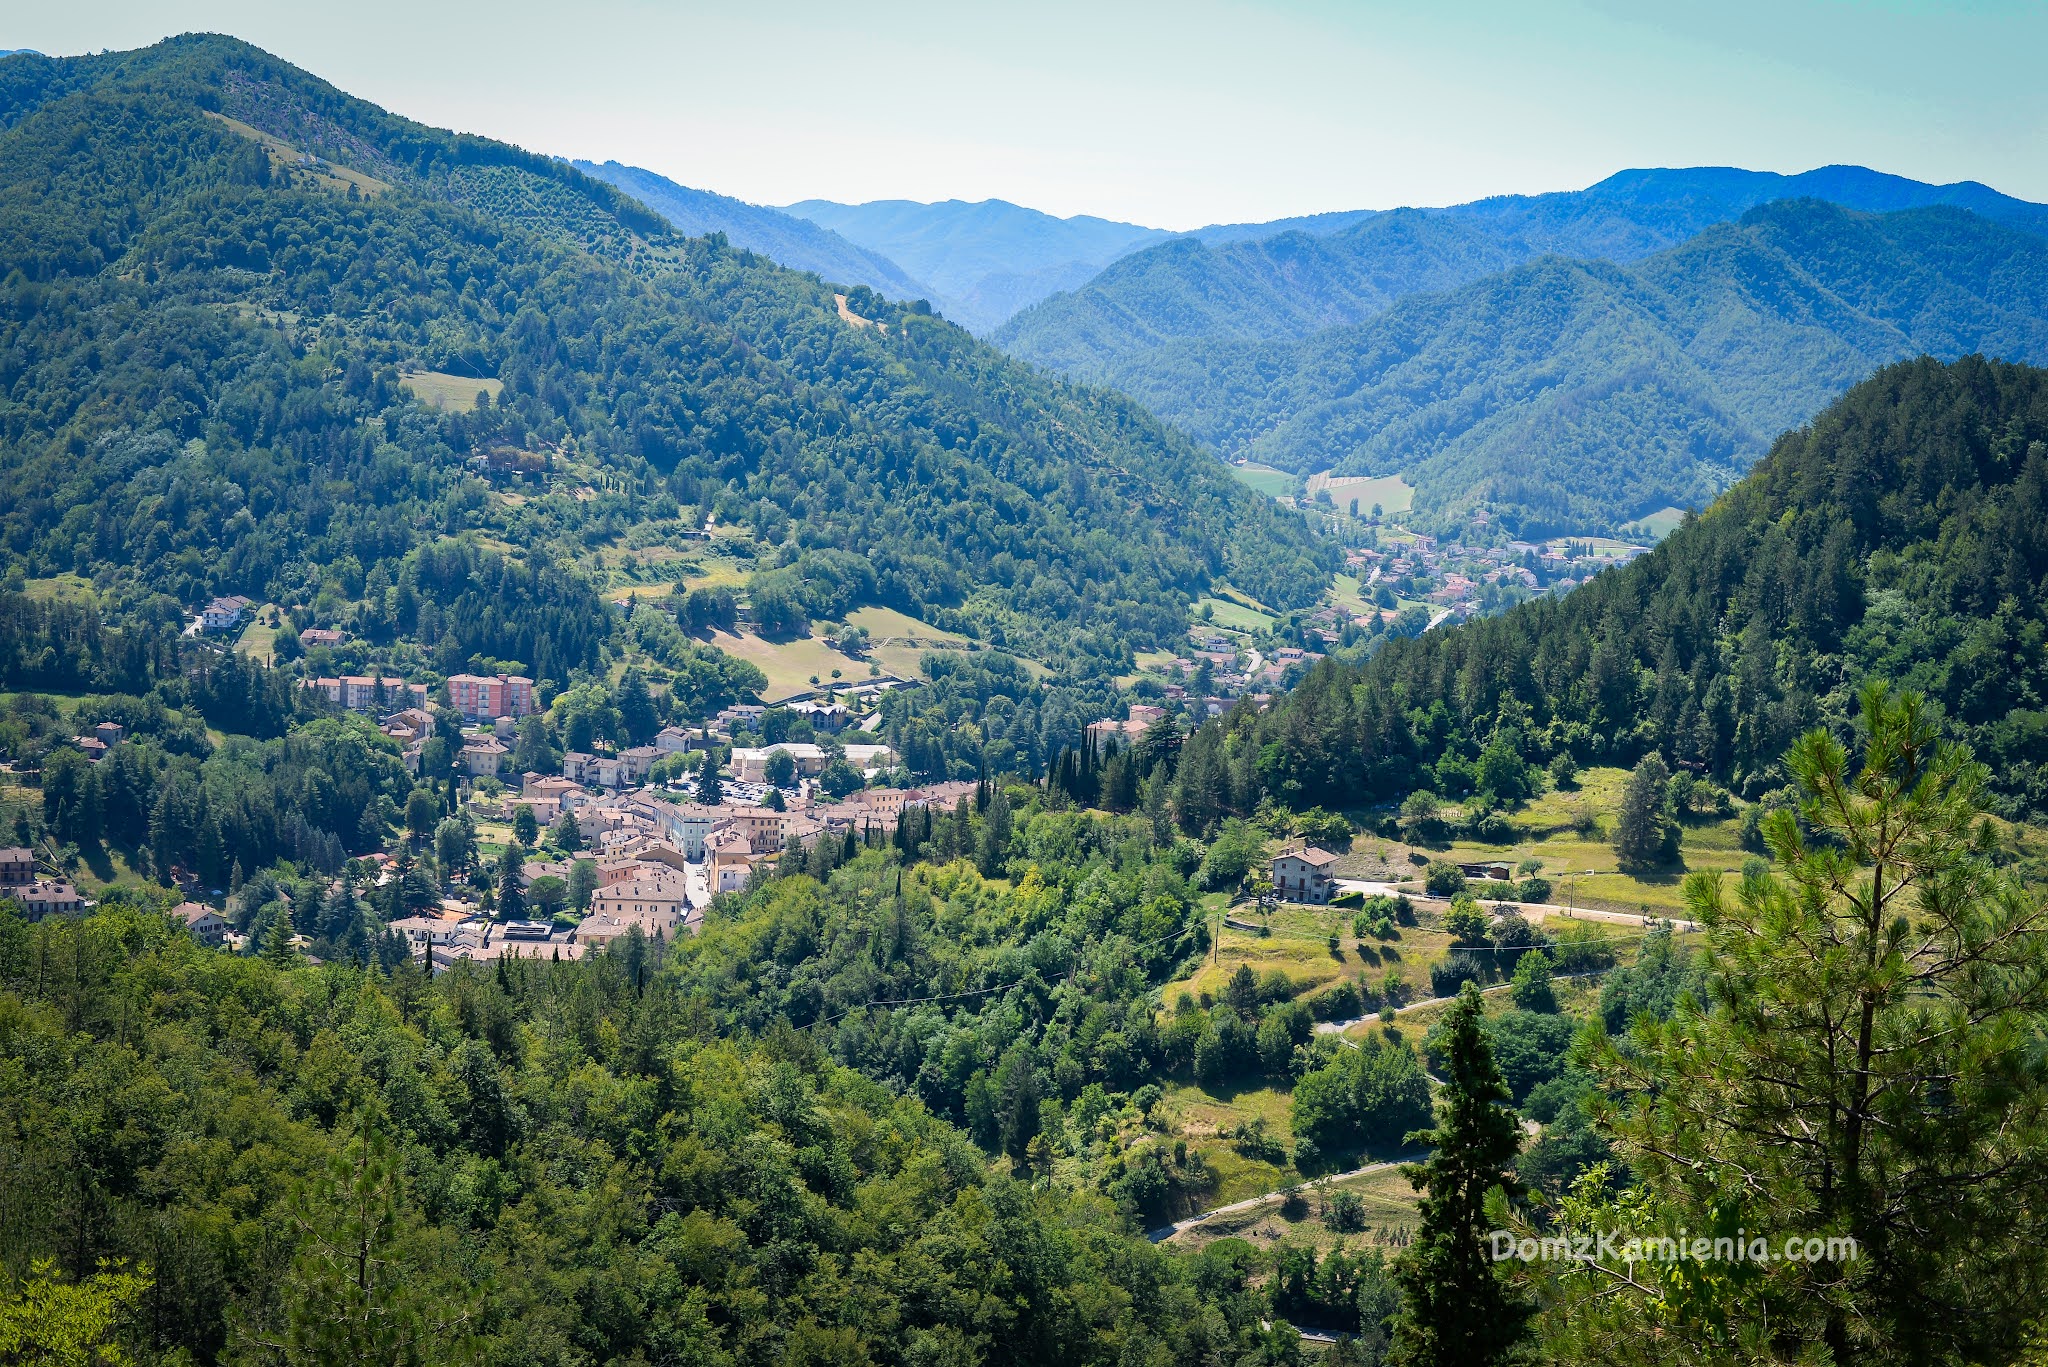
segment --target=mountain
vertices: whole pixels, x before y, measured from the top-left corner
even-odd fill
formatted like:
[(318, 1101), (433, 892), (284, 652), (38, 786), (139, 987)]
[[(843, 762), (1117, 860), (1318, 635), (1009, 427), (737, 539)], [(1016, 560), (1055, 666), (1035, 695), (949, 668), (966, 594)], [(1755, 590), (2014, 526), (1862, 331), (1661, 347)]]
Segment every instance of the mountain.
[[(1269, 601), (1307, 603), (1327, 582), (1330, 550), (1126, 399), (1053, 381), (940, 320), (855, 285), (848, 294), (712, 239), (683, 238), (649, 208), (562, 162), (392, 116), (253, 48), (227, 39), (185, 36), (130, 54), (0, 60), (0, 243), (11, 269), (0, 294), (0, 370), (11, 398), (0, 416), (0, 548), (28, 576), (87, 575), (107, 610), (157, 619), (218, 593), (239, 593), (345, 619), (368, 642), (405, 644), (442, 671), (512, 661), (560, 683), (615, 651), (648, 649), (663, 670), (703, 664), (702, 651), (673, 634), (625, 641), (593, 592), (624, 561), (668, 555), (710, 515), (745, 534), (718, 544), (780, 602), (785, 625), (871, 601), (1057, 658), (1065, 668), (1120, 667), (1136, 643), (1174, 639), (1202, 585), (1226, 575)], [(491, 470), (545, 469), (546, 477), (510, 484)]]
[(893, 261), (938, 292), (931, 300), (946, 316), (975, 332), (988, 332), (1021, 309), (1057, 291), (1077, 288), (1112, 260), (1136, 248), (1172, 236), (1164, 231), (1084, 215), (1064, 219), (996, 199), (974, 203), (952, 200), (930, 204), (899, 200), (877, 201), (856, 205), (810, 200), (787, 206), (785, 212), (821, 225)]
[[(1924, 357), (1885, 367), (1780, 439), (1742, 481), (1647, 554), (1562, 596), (1388, 645), (1361, 666), (1326, 665), (1265, 716), (1237, 718), (1184, 746), (1181, 773), (1215, 776), (1241, 746), (1258, 755), (1265, 795), (1289, 804), (1394, 801), (1420, 784), (1451, 798), (1472, 792), (1480, 752), (1505, 743), (1526, 763), (1633, 764), (1644, 754), (1775, 805), (1785, 746), (1816, 724), (1851, 735), (1861, 685), (1875, 679), (1921, 693), (1940, 709), (1947, 732), (1973, 745), (2014, 816), (2048, 813), (2048, 467), (2048, 370), (1969, 357), (1946, 365)], [(1185, 793), (1177, 809), (1214, 810), (1224, 797)], [(1241, 793), (1247, 813), (1263, 794)]]
[(792, 269), (812, 272), (831, 282), (865, 285), (894, 300), (912, 300), (930, 295), (930, 287), (912, 278), (890, 260), (808, 220), (718, 194), (680, 185), (653, 172), (612, 162), (572, 162), (578, 170), (618, 188), (664, 216), (680, 232), (691, 237), (723, 232), (733, 246), (758, 253)]
[[(1607, 531), (1664, 506), (1700, 506), (1762, 453), (1772, 433), (1801, 422), (1876, 365), (1922, 352), (1949, 357), (1980, 351), (2020, 360), (2048, 360), (2048, 240), (1945, 206), (1872, 216), (1811, 200), (1772, 203), (1629, 265), (1546, 256), (1445, 293), (1409, 296), (1367, 322), (1284, 341), (1184, 341), (1161, 344), (1110, 371), (1107, 378), (1215, 449), (1295, 470), (1409, 474), (1424, 516), (1457, 520), (1484, 506), (1524, 533)], [(1470, 242), (1426, 220), (1411, 259), (1439, 265)]]
[(1728, 168), (1625, 170), (1582, 191), (1491, 198), (1445, 208), (1330, 214), (1266, 224), (1216, 226), (1126, 255), (1077, 290), (1048, 298), (1006, 322), (992, 338), (1012, 354), (1079, 376), (1102, 379), (1133, 365), (1142, 351), (1181, 339), (1300, 337), (1321, 328), (1365, 321), (1410, 294), (1450, 289), (1548, 253), (1625, 263), (1667, 248), (1769, 201), (1808, 197), (1874, 213), (1947, 204), (2017, 229), (2048, 236), (2048, 206), (2017, 200), (1975, 182), (1935, 185), (1841, 165), (1790, 176)]

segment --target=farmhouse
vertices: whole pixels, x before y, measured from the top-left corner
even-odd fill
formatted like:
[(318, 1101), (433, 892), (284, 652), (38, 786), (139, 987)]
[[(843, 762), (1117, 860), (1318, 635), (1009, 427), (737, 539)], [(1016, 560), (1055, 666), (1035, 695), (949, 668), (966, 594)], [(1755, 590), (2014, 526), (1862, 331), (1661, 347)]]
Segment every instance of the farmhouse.
[(228, 930), (228, 923), (213, 909), (203, 904), (188, 901), (178, 905), (172, 913), (197, 942), (210, 947), (218, 947), (224, 943)]
[(1272, 860), (1271, 873), (1274, 888), (1284, 900), (1322, 905), (1329, 901), (1333, 887), (1333, 872), (1338, 856), (1313, 846), (1283, 850)]

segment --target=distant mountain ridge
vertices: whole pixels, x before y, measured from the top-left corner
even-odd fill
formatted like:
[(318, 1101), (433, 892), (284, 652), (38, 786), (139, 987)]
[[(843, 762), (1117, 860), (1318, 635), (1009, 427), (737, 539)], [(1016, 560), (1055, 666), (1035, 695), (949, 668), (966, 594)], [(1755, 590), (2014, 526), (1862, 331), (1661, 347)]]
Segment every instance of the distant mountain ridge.
[[(448, 582), (387, 612), (379, 589), (359, 634), (415, 642), (443, 673), (503, 660), (559, 682), (596, 665), (613, 623), (593, 588), (607, 540), (659, 544), (708, 517), (745, 526), (750, 601), (786, 628), (869, 601), (1095, 674), (1128, 669), (1131, 650), (1184, 638), (1190, 604), (1220, 578), (1275, 607), (1307, 606), (1327, 586), (1335, 549), (1121, 396), (1056, 382), (922, 310), (858, 287), (853, 314), (828, 285), (714, 238), (686, 237), (646, 204), (556, 158), (396, 116), (236, 39), (191, 34), (128, 53), (0, 59), (0, 354), (15, 358), (0, 443), (0, 545), (34, 574), (86, 570), (124, 615), (164, 593), (187, 603), (226, 593), (290, 602), (421, 574)], [(496, 453), (538, 453), (547, 478), (503, 498), (474, 471)], [(488, 402), (431, 403), (414, 379), (495, 378)], [(679, 639), (659, 648), (667, 668), (727, 671), (729, 658)], [(472, 532), (518, 570), (471, 582)]]
[(684, 234), (696, 237), (722, 231), (733, 246), (755, 252), (793, 269), (813, 272), (832, 283), (867, 286), (893, 299), (908, 300), (930, 297), (932, 289), (906, 273), (894, 262), (808, 220), (709, 191), (687, 187), (651, 171), (614, 162), (575, 161), (576, 169), (618, 188), (658, 212)]
[(1854, 166), (1830, 166), (1795, 175), (1722, 168), (1624, 170), (1582, 191), (1495, 197), (1444, 208), (1329, 214), (1285, 221), (1286, 231), (1261, 236), (1256, 225), (1217, 225), (1125, 256), (1078, 290), (1047, 299), (1006, 322), (991, 338), (1015, 355), (1078, 376), (1105, 379), (1136, 364), (1135, 353), (1176, 340), (1215, 338), (1250, 340), (1305, 336), (1319, 328), (1362, 323), (1406, 295), (1453, 288), (1547, 253), (1625, 263), (1668, 248), (1772, 200), (1807, 197), (1875, 213), (1948, 204), (2022, 231), (2048, 236), (2048, 207), (2007, 196), (1976, 182), (1933, 185)]
[(1134, 249), (1174, 236), (1167, 231), (1083, 215), (1064, 219), (998, 199), (972, 203), (956, 200), (927, 204), (905, 200), (886, 200), (850, 205), (815, 199), (784, 206), (783, 212), (810, 221), (892, 261), (936, 291), (931, 300), (946, 316), (975, 332), (988, 332), (1022, 309), (1056, 291), (1077, 289), (1112, 261)]
[[(1482, 506), (1525, 531), (1607, 531), (1659, 507), (1702, 505), (1756, 459), (1776, 433), (1797, 425), (1878, 365), (1924, 352), (1949, 359), (1976, 351), (2018, 361), (2048, 361), (2048, 240), (1945, 205), (1868, 215), (1811, 199), (1771, 203), (1628, 265), (1545, 255), (1446, 292), (1409, 295), (1367, 321), (1295, 338), (1170, 340), (1106, 368), (1105, 378), (1225, 455), (1253, 457), (1290, 470), (1409, 474), (1424, 517), (1459, 519)], [(1428, 242), (1441, 246), (1443, 224), (1426, 220)]]

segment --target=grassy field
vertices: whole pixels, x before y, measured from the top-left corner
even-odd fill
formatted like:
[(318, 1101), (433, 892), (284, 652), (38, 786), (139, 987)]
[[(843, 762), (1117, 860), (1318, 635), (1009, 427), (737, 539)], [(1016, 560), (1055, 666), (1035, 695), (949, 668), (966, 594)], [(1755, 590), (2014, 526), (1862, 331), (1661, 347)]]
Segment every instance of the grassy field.
[(848, 613), (844, 624), (864, 629), (875, 643), (908, 645), (924, 649), (960, 649), (969, 644), (967, 637), (939, 629), (898, 610), (879, 606), (865, 606)]
[[(1212, 955), (1191, 977), (1167, 984), (1162, 999), (1171, 1004), (1181, 991), (1217, 999), (1239, 965), (1248, 965), (1262, 977), (1276, 968), (1296, 983), (1297, 995), (1313, 994), (1341, 979), (1379, 985), (1390, 970), (1398, 974), (1411, 998), (1429, 996), (1428, 966), (1446, 953), (1451, 937), (1439, 931), (1412, 926), (1401, 927), (1396, 940), (1359, 939), (1351, 934), (1352, 912), (1340, 909), (1282, 905), (1269, 919), (1270, 936), (1226, 926), (1216, 941)], [(1233, 919), (1252, 922), (1257, 917), (1242, 906), (1231, 913)], [(1337, 952), (1332, 954), (1327, 939), (1333, 932), (1340, 938)]]
[(1350, 502), (1357, 499), (1361, 516), (1367, 516), (1376, 503), (1385, 514), (1406, 513), (1412, 506), (1416, 490), (1398, 475), (1376, 477), (1338, 476), (1327, 471), (1310, 477), (1307, 486), (1311, 495), (1320, 490), (1327, 490), (1334, 505), (1341, 511), (1348, 511)]
[(1622, 872), (1610, 843), (1612, 820), (1628, 775), (1619, 768), (1595, 768), (1582, 772), (1578, 791), (1550, 791), (1507, 815), (1517, 837), (1508, 844), (1487, 844), (1459, 839), (1431, 853), (1460, 863), (1494, 858), (1516, 864), (1527, 858), (1542, 861), (1541, 874), (1554, 882), (1553, 902), (1609, 910), (1674, 915), (1684, 911), (1681, 884), (1686, 873), (1700, 869), (1736, 874), (1749, 854), (1740, 845), (1740, 814), (1721, 819), (1693, 819), (1682, 828), (1680, 861), (1671, 867), (1641, 872)]
[(1363, 589), (1363, 581), (1357, 576), (1341, 573), (1334, 575), (1330, 594), (1331, 602), (1352, 616), (1365, 615), (1378, 611), (1378, 605), (1366, 599)]
[(469, 411), (475, 408), (478, 392), (488, 392), (495, 402), (502, 390), (502, 382), (496, 379), (481, 379), (442, 372), (421, 371), (401, 376), (400, 385), (426, 405), (444, 411)]
[[(817, 637), (805, 637), (786, 642), (772, 642), (751, 633), (735, 634), (714, 630), (709, 640), (721, 650), (754, 663), (768, 676), (768, 683), (759, 696), (771, 704), (814, 689), (809, 676), (816, 675), (822, 682), (830, 683), (833, 669), (841, 670), (841, 683), (850, 683), (869, 677), (867, 664), (852, 659)], [(889, 669), (877, 650), (875, 662)]]
[[(932, 626), (899, 611), (882, 607), (862, 607), (848, 613), (845, 625), (860, 627), (869, 633), (870, 646), (864, 658), (855, 660), (827, 643), (820, 634), (783, 642), (767, 640), (749, 631), (736, 634), (714, 629), (708, 641), (723, 651), (754, 663), (768, 676), (768, 684), (759, 697), (770, 704), (835, 682), (843, 686), (870, 678), (869, 664), (877, 665), (883, 673), (904, 679), (918, 679), (922, 654), (932, 650), (962, 649), (972, 645), (968, 638)], [(705, 574), (690, 577), (692, 587), (722, 582), (736, 584), (745, 577), (727, 562), (713, 558)], [(660, 596), (647, 585), (623, 584), (606, 589), (602, 596), (616, 604), (637, 593), (643, 601)], [(837, 682), (831, 676), (835, 668), (842, 673)], [(809, 681), (813, 674), (822, 681), (818, 686)]]
[(1544, 548), (1547, 552), (1559, 555), (1564, 555), (1568, 542), (1576, 542), (1590, 548), (1593, 559), (1628, 559), (1642, 552), (1643, 548), (1635, 543), (1604, 537), (1575, 537), (1571, 538), (1556, 538), (1544, 544)]
[(1256, 463), (1228, 466), (1234, 477), (1255, 490), (1275, 498), (1293, 497), (1299, 485), (1298, 477), (1290, 473)]
[(277, 630), (260, 620), (253, 620), (246, 626), (237, 640), (234, 648), (237, 653), (271, 666), (275, 659), (274, 646)]
[(364, 196), (374, 196), (390, 189), (389, 183), (358, 171), (323, 161), (316, 166), (300, 165), (300, 149), (250, 125), (212, 111), (205, 111), (205, 115), (242, 136), (261, 145), (268, 154), (273, 168), (307, 176), (325, 188), (345, 192), (351, 184)]
[(1647, 534), (1659, 540), (1668, 535), (1681, 524), (1685, 515), (1685, 509), (1667, 506), (1638, 519), (1633, 525), (1641, 529)]
[(1239, 602), (1215, 597), (1205, 597), (1196, 603), (1196, 626), (1203, 625), (1200, 614), (1205, 605), (1212, 611), (1207, 623), (1221, 628), (1245, 631), (1269, 631), (1278, 619)]
[(28, 579), (25, 584), (25, 594), (33, 600), (48, 602), (58, 601), (83, 603), (92, 601), (95, 595), (90, 581), (74, 573), (67, 572), (53, 577)]

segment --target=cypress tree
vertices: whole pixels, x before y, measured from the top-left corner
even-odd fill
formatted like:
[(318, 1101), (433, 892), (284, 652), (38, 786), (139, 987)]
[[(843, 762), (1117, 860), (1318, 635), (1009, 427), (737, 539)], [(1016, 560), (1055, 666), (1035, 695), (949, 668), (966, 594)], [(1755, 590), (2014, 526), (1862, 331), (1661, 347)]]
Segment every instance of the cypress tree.
[(500, 858), (497, 897), (497, 911), (501, 920), (510, 921), (523, 919), (525, 914), (525, 897), (521, 879), (521, 861), (517, 847), (508, 847)]
[(1438, 1098), (1438, 1126), (1408, 1136), (1436, 1150), (1427, 1161), (1403, 1170), (1422, 1197), (1417, 1240), (1396, 1259), (1395, 1275), (1404, 1295), (1391, 1361), (1403, 1367), (1475, 1367), (1504, 1361), (1523, 1337), (1534, 1308), (1494, 1271), (1485, 1239), (1490, 1224), (1484, 1208), (1489, 1191), (1499, 1186), (1511, 1199), (1521, 1193), (1511, 1171), (1520, 1145), (1519, 1124), (1482, 1028), (1483, 1006), (1476, 984), (1467, 981), (1446, 1019), (1446, 1083)]

